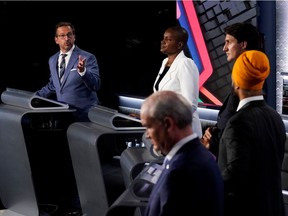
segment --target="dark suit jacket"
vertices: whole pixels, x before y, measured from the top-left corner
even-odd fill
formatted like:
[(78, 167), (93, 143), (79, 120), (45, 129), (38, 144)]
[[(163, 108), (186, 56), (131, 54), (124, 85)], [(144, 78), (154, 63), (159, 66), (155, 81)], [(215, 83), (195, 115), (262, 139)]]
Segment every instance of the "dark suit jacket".
[(227, 215), (243, 215), (279, 216), (283, 216), (283, 205), (281, 185), (281, 168), (284, 155), (284, 149), (286, 137), (285, 127), (281, 117), (276, 111), (267, 105), (264, 100), (249, 102), (230, 118), (223, 133), (220, 143), (218, 162), (223, 177), (226, 200), (226, 205)]
[[(94, 104), (98, 104), (98, 99), (96, 91), (100, 89), (101, 84), (98, 65), (96, 58), (94, 55), (79, 48), (75, 46), (68, 63), (65, 72), (62, 85), (60, 83), (58, 73), (58, 66), (57, 61), (60, 53), (58, 52), (49, 58), (50, 76), (48, 84), (35, 93), (40, 96), (46, 98), (56, 93), (57, 100), (69, 104), (72, 108), (76, 108), (81, 116), (81, 112), (88, 113), (88, 111)], [(77, 70), (78, 59), (79, 55), (86, 58), (86, 72), (84, 76), (80, 76)]]
[(219, 143), (225, 127), (228, 121), (236, 112), (239, 103), (239, 99), (232, 91), (227, 97), (224, 102), (219, 111), (217, 119), (217, 123), (216, 125), (217, 129), (216, 129), (212, 132), (212, 136), (210, 142), (209, 150), (217, 157), (218, 157), (219, 147)]
[(214, 156), (201, 144), (198, 138), (189, 142), (180, 148), (178, 152), (174, 156), (169, 163), (169, 169), (165, 168), (152, 190), (146, 210), (146, 216), (177, 216), (190, 215), (213, 216), (220, 216), (223, 212), (223, 183), (221, 175)]

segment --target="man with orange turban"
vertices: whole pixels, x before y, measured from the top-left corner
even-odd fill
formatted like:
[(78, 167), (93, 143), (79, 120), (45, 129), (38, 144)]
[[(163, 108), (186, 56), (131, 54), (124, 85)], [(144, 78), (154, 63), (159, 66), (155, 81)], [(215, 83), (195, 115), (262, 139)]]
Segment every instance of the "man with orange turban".
[(270, 66), (268, 57), (262, 52), (254, 50), (250, 50), (243, 53), (238, 57), (233, 67), (232, 74), (232, 83), (235, 94), (239, 97), (240, 102), (237, 108), (237, 112), (228, 121), (220, 141), (218, 160), (218, 164), (220, 168), (224, 182), (225, 200), (225, 215), (228, 216), (253, 216), (257, 215), (274, 216), (285, 216), (281, 185), (281, 168), (284, 155), (284, 149), (286, 137), (285, 127), (281, 117), (275, 110), (267, 105), (264, 99), (262, 91), (263, 85), (270, 72)]

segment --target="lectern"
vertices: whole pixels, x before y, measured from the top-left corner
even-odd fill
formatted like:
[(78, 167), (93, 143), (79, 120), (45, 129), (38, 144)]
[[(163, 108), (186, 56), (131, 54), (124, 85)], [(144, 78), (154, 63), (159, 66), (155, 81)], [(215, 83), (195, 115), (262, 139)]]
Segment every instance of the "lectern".
[[(115, 110), (100, 106), (96, 106), (89, 110), (88, 116), (91, 122), (77, 122), (70, 125), (67, 132), (69, 146), (78, 190), (79, 194), (82, 211), (84, 215), (99, 216), (104, 216), (110, 205), (126, 190), (123, 178), (119, 159), (122, 152), (128, 147), (130, 142), (141, 142), (141, 140), (144, 130), (139, 120), (124, 114), (119, 113)], [(139, 148), (141, 148), (141, 143), (138, 144)]]
[(12, 215), (39, 216), (40, 204), (50, 204), (61, 205), (67, 202), (71, 193), (77, 193), (77, 190), (66, 134), (68, 126), (73, 122), (73, 115), (74, 110), (70, 110), (68, 105), (36, 96), (31, 92), (9, 88), (1, 94), (2, 103), (0, 107), (0, 194), (2, 202), (6, 209), (1, 212), (4, 215)]

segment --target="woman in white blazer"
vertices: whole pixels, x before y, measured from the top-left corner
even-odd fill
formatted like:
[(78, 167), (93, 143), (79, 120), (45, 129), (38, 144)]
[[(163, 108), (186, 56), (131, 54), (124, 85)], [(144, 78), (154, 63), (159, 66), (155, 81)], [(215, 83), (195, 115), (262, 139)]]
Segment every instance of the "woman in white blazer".
[(197, 110), (198, 105), (199, 91), (199, 71), (195, 63), (192, 59), (187, 57), (184, 53), (183, 49), (187, 46), (188, 36), (188, 32), (183, 27), (179, 26), (174, 26), (168, 28), (164, 33), (163, 39), (161, 42), (161, 46), (160, 51), (167, 56), (163, 61), (158, 75), (153, 86), (153, 91), (171, 90), (183, 95), (192, 105), (193, 119), (192, 126), (193, 132), (197, 133), (200, 138), (202, 137), (202, 131), (201, 124)]

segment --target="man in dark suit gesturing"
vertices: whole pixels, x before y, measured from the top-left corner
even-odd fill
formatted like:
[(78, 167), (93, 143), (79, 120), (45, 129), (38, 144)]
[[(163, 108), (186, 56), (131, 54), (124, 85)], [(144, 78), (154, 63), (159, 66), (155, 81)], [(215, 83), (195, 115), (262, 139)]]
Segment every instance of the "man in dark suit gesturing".
[(150, 195), (146, 210), (146, 216), (186, 215), (219, 216), (223, 214), (223, 183), (219, 168), (213, 155), (201, 144), (197, 134), (192, 131), (192, 105), (183, 96), (172, 91), (163, 90), (152, 94), (143, 102), (140, 114), (141, 118), (141, 122), (146, 129), (146, 137), (151, 140), (154, 150), (165, 155), (164, 168)]

